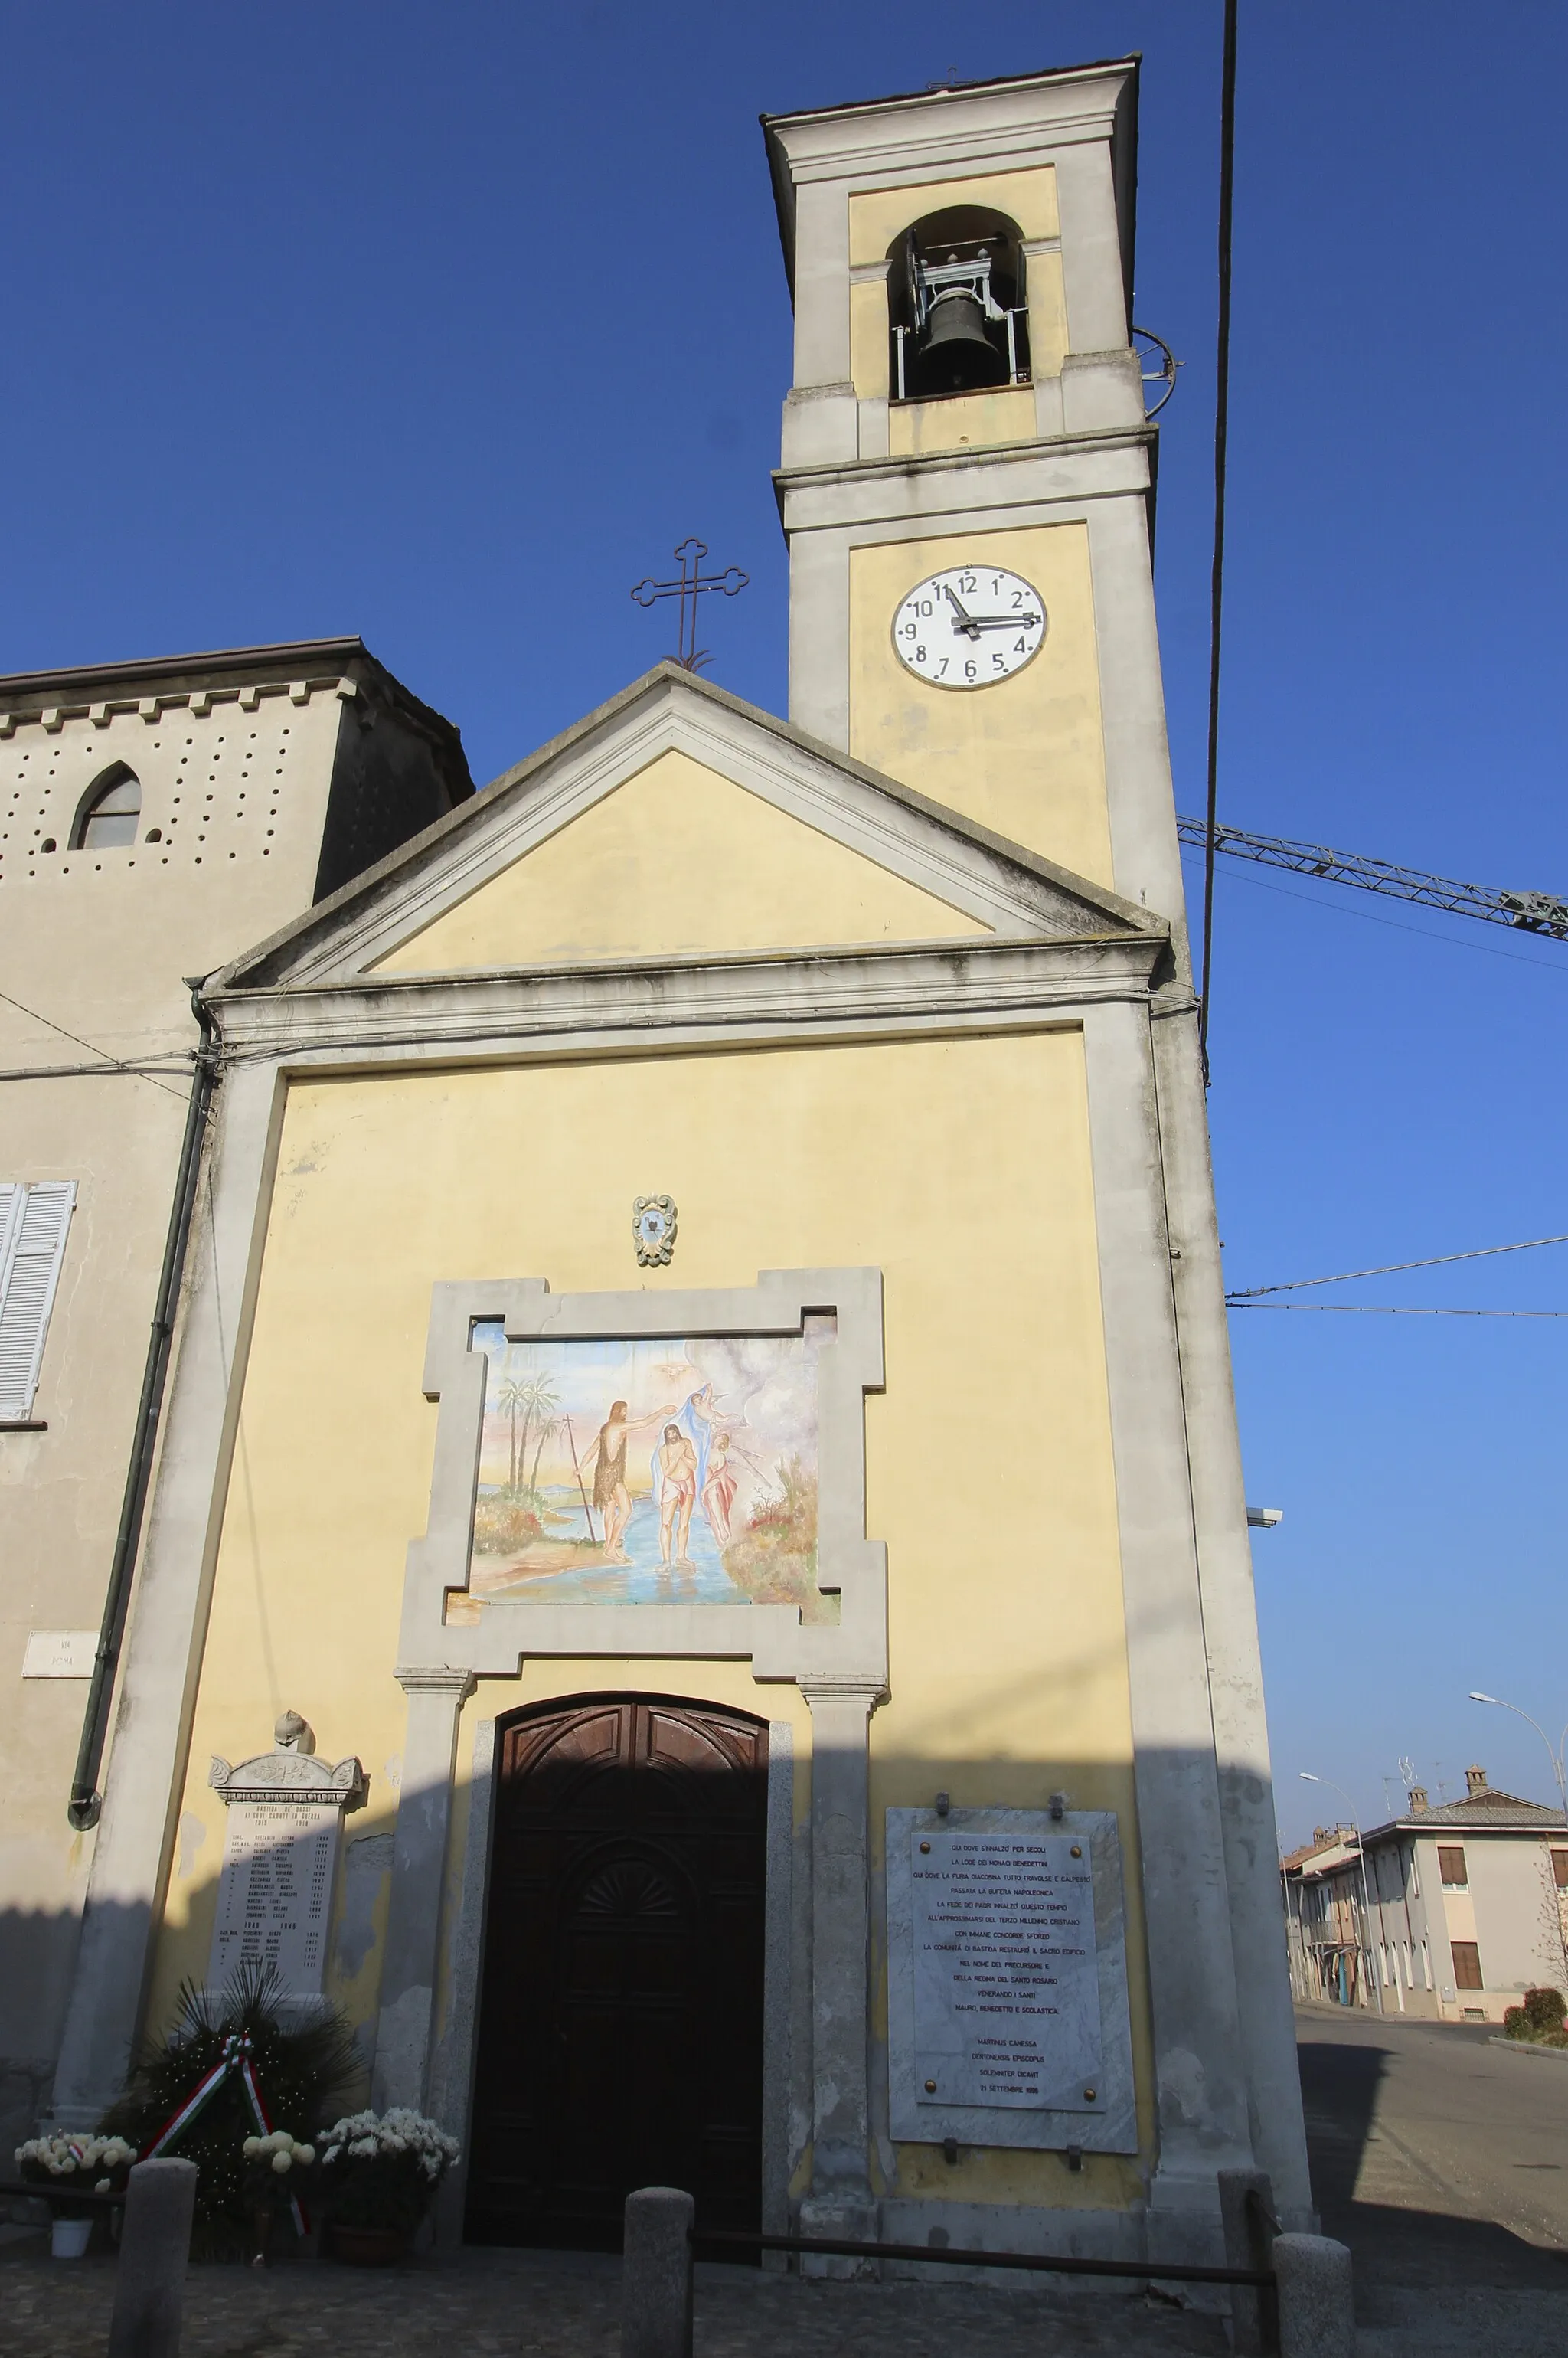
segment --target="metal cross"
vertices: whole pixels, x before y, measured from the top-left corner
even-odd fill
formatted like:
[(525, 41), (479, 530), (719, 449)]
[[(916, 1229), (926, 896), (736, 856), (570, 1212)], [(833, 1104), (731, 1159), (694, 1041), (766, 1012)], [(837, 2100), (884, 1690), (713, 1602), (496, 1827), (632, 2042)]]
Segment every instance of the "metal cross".
[(679, 580), (660, 582), (648, 576), (629, 592), (634, 601), (646, 608), (662, 598), (676, 597), (680, 600), (677, 664), (694, 673), (708, 659), (707, 651), (698, 651), (696, 645), (697, 599), (703, 593), (718, 590), (731, 598), (750, 584), (748, 575), (733, 565), (721, 575), (703, 576), (699, 564), (708, 552), (706, 545), (690, 536), (673, 552), (682, 567)]

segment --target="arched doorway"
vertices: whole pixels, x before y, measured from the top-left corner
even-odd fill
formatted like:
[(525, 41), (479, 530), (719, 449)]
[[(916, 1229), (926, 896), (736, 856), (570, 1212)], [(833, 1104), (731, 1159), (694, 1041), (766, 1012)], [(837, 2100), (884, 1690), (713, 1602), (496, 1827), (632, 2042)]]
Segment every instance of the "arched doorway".
[(702, 2224), (755, 2228), (761, 2207), (767, 1736), (765, 1722), (709, 1705), (644, 1695), (601, 1695), (537, 1707), (502, 1723), (465, 2230), (470, 2241), (582, 2248), (618, 2247), (625, 2193), (643, 2184), (676, 2184), (693, 2192)]

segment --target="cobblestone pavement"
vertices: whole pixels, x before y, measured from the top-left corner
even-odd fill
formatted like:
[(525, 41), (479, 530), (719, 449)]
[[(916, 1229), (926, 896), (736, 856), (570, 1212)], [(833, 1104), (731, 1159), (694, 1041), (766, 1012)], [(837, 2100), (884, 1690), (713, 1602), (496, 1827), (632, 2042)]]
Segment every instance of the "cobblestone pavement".
[[(181, 2358), (619, 2358), (620, 2266), (614, 2258), (470, 2251), (449, 2260), (418, 2261), (387, 2271), (306, 2263), (258, 2271), (222, 2266), (193, 2266), (188, 2276)], [(1118, 2288), (1087, 2297), (960, 2285), (822, 2283), (736, 2267), (697, 2267), (696, 2358), (1078, 2358), (1078, 2353), (1106, 2353), (1108, 2358), (1217, 2358), (1227, 2347), (1221, 2321)], [(5, 2358), (97, 2358), (106, 2346), (114, 2265), (106, 2255), (63, 2263), (20, 2245), (0, 2261), (0, 2351)]]

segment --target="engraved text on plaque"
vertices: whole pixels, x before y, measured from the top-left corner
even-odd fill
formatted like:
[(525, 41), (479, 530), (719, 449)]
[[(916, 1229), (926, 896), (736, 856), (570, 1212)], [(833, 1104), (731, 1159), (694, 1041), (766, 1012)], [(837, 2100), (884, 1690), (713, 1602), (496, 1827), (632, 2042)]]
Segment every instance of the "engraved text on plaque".
[(934, 1831), (910, 1833), (916, 2100), (923, 2104), (1094, 2111), (1101, 2108), (1101, 2034), (1090, 1844), (1055, 1834), (1020, 1839), (999, 1833)]
[(241, 1801), (231, 1803), (209, 1977), (220, 1984), (242, 1963), (273, 1967), (290, 1996), (319, 1996), (321, 1992), (329, 1910), (341, 1817), (339, 1802), (282, 1797), (266, 1802)]

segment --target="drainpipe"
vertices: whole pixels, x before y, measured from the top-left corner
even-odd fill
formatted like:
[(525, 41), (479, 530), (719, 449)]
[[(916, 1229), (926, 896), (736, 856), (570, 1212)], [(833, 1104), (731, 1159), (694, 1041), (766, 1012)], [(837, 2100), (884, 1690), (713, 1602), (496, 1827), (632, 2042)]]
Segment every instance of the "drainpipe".
[(195, 1065), (124, 1496), (68, 1812), (69, 1823), (80, 1833), (94, 1827), (102, 1815), (103, 1799), (96, 1783), (103, 1758), (134, 1569), (155, 1453), (171, 1347), (174, 1319), (196, 1199), (202, 1141), (216, 1078), (215, 1024), (200, 993), (203, 978), (185, 978), (202, 1039), (195, 1053)]

